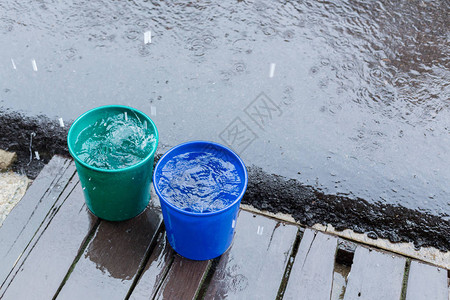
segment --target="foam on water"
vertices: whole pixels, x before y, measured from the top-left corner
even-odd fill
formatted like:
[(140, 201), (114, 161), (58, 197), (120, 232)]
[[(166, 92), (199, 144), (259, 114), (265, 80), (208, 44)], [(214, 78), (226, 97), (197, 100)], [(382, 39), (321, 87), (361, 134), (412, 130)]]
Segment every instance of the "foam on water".
[(211, 153), (188, 152), (174, 157), (164, 165), (158, 184), (162, 196), (168, 201), (174, 205), (186, 211), (201, 213), (211, 212), (220, 210), (231, 204), (239, 194), (240, 191), (241, 179), (234, 165), (230, 162), (215, 156)]
[(99, 168), (106, 169), (121, 169), (136, 164), (145, 158), (154, 146), (155, 138), (151, 131), (145, 126), (136, 114), (132, 113), (125, 114), (126, 113), (116, 113), (97, 120), (96, 122), (82, 130), (78, 136), (75, 143), (75, 151), (78, 157), (89, 165)]

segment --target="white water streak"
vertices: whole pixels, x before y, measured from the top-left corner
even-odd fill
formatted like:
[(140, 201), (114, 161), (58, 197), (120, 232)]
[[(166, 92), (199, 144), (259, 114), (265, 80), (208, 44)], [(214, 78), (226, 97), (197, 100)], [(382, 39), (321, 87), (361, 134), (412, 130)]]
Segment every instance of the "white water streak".
[(146, 31), (144, 34), (144, 44), (148, 44), (151, 43), (151, 31)]
[(275, 63), (271, 63), (270, 66), (270, 70), (269, 77), (272, 78), (274, 77), (275, 68), (276, 64)]

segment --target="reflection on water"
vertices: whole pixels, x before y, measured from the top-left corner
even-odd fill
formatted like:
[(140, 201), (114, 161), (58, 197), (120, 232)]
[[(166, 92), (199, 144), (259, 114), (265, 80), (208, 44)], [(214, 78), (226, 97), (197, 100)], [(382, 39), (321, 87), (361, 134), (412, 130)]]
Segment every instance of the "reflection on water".
[(90, 243), (84, 253), (84, 260), (80, 265), (83, 270), (88, 274), (93, 272), (93, 268), (89, 266), (95, 263), (95, 268), (108, 275), (109, 281), (116, 282), (118, 278), (120, 282), (132, 280), (136, 274), (161, 220), (159, 214), (150, 208), (147, 208), (144, 212), (135, 218), (122, 222), (112, 222), (102, 221)]
[[(359, 1), (355, 0), (327, 1), (205, 1), (184, 3), (128, 1), (92, 1), (58, 2), (8, 1), (0, 3), (0, 36), (5, 46), (0, 51), (0, 105), (26, 111), (32, 114), (43, 113), (72, 120), (90, 107), (113, 102), (135, 106), (150, 114), (150, 104), (158, 106), (158, 115), (153, 116), (167, 143), (174, 145), (189, 139), (207, 139), (221, 142), (219, 135), (237, 116), (259, 137), (241, 154), (248, 164), (256, 164), (271, 172), (294, 178), (330, 193), (339, 193), (376, 202), (399, 204), (449, 218), (448, 185), (450, 179), (449, 162), (450, 78), (448, 37), (449, 1)], [(262, 129), (242, 111), (262, 92), (280, 106), (284, 113)], [(144, 33), (151, 30), (152, 43), (144, 43)], [(39, 69), (33, 73), (31, 59), (35, 59)], [(270, 64), (277, 64), (271, 77)]]

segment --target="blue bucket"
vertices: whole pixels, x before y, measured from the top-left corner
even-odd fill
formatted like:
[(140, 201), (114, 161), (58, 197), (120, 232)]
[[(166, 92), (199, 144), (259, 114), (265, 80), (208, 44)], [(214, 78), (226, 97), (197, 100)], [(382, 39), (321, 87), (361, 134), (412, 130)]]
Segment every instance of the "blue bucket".
[[(208, 260), (222, 255), (230, 246), (234, 235), (235, 226), (241, 200), (246, 190), (248, 178), (246, 168), (243, 162), (238, 155), (225, 146), (216, 143), (204, 141), (194, 141), (181, 144), (173, 148), (163, 155), (155, 167), (153, 178), (153, 182), (156, 193), (160, 200), (168, 241), (174, 250), (179, 254), (189, 259), (196, 260)], [(240, 179), (238, 196), (232, 199), (227, 199), (230, 203), (220, 210), (209, 212), (196, 212), (183, 210), (173, 204), (161, 194), (161, 189), (159, 185), (160, 180), (164, 166), (176, 156), (188, 153), (207, 153), (222, 160), (233, 164)]]

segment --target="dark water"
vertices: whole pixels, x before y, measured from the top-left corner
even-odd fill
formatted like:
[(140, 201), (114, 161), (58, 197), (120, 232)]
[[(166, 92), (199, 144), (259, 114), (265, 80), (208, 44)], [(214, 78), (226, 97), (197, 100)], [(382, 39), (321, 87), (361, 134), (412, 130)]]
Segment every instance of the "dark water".
[[(171, 146), (191, 139), (205, 139), (227, 144), (240, 153), (246, 164), (261, 166), (265, 171), (293, 178), (329, 193), (338, 193), (375, 202), (394, 204), (430, 213), (449, 221), (450, 143), (450, 92), (449, 1), (229, 1), (207, 1), (179, 3), (128, 1), (8, 1), (0, 2), (0, 104), (4, 110), (21, 111), (31, 116), (45, 114), (56, 121), (61, 117), (68, 123), (86, 110), (103, 104), (120, 103), (141, 109), (154, 120), (159, 130), (161, 144)], [(144, 44), (145, 31), (151, 31), (151, 43)]]

